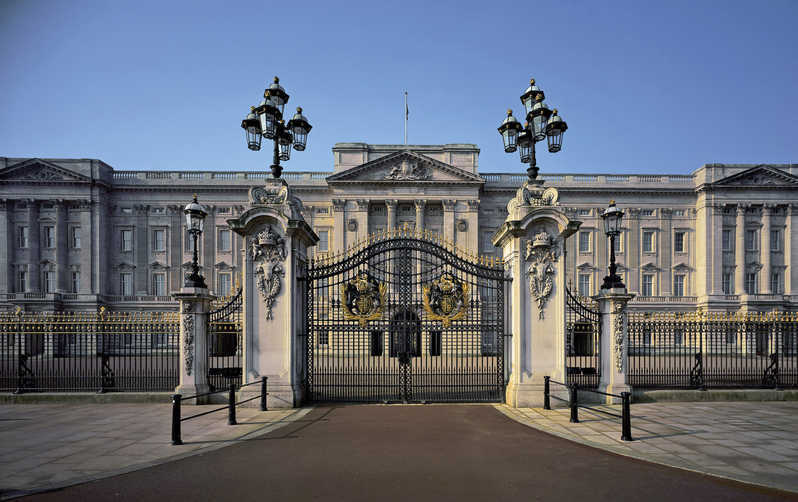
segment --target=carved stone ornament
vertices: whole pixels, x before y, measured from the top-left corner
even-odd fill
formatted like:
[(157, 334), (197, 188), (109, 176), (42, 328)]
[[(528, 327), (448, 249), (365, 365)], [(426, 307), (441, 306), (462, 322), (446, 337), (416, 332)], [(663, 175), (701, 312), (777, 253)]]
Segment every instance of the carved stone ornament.
[(356, 220), (354, 219), (350, 219), (347, 224), (347, 228), (350, 232), (354, 232), (357, 231), (358, 225)]
[(626, 313), (624, 302), (614, 302), (613, 309), (613, 314), (616, 315), (614, 330), (614, 334), (613, 334), (615, 341), (614, 347), (616, 367), (618, 372), (622, 373), (624, 369), (624, 360), (623, 356), (624, 348), (624, 328)]
[(431, 174), (430, 170), (421, 165), (415, 160), (404, 159), (402, 162), (393, 167), (389, 173), (385, 177), (385, 179), (400, 181), (413, 180), (426, 180), (431, 178)]
[(193, 309), (193, 304), (189, 303), (184, 304), (183, 315), (184, 347), (184, 358), (187, 376), (192, 374), (194, 358), (194, 339), (195, 335), (194, 324), (194, 316), (191, 312)]
[(287, 256), (284, 239), (269, 226), (265, 230), (261, 231), (252, 241), (250, 252), (255, 265), (256, 285), (265, 301), (267, 309), (266, 320), (273, 319), (272, 310), (277, 296), (282, 288), (282, 278), (286, 275), (280, 262), (284, 262)]
[(250, 198), (252, 203), (257, 204), (281, 204), (285, 203), (288, 197), (288, 189), (286, 185), (278, 184), (273, 184), (271, 185), (259, 186), (253, 187), (250, 191)]
[(507, 210), (510, 217), (518, 217), (514, 216), (516, 209), (522, 206), (542, 207), (551, 206), (558, 206), (559, 195), (557, 189), (552, 187), (543, 188), (542, 181), (538, 180), (537, 184), (527, 181), (517, 190), (516, 196), (509, 201), (507, 205)]
[(429, 319), (441, 321), (444, 328), (448, 328), (452, 321), (461, 319), (467, 315), (469, 284), (459, 280), (450, 273), (443, 273), (439, 278), (423, 288), (423, 307)]
[(20, 179), (26, 180), (47, 181), (56, 181), (65, 179), (62, 175), (48, 168), (40, 167), (40, 168), (31, 170), (25, 173)]
[(544, 306), (548, 299), (553, 289), (553, 277), (555, 272), (553, 264), (557, 259), (557, 248), (551, 236), (544, 229), (536, 234), (533, 240), (527, 242), (527, 248), (526, 259), (531, 262), (528, 268), (530, 293), (537, 303), (539, 314), (539, 319), (544, 319)]
[(357, 320), (362, 328), (366, 327), (367, 322), (381, 317), (386, 304), (387, 288), (385, 284), (381, 284), (366, 272), (360, 272), (355, 279), (341, 285), (342, 307), (344, 318), (348, 320)]
[(468, 226), (466, 220), (462, 219), (459, 219), (457, 223), (457, 230), (460, 232), (464, 232), (467, 230)]

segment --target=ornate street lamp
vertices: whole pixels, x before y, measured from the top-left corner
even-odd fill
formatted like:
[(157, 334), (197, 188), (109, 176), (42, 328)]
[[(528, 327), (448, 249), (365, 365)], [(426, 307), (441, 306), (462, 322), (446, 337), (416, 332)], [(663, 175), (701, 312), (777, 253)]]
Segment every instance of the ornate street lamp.
[(602, 215), (605, 232), (610, 240), (610, 254), (609, 275), (605, 277), (601, 289), (625, 288), (621, 278), (617, 273), (617, 267), (615, 261), (615, 239), (620, 235), (621, 223), (624, 213), (616, 207), (614, 200), (611, 200), (609, 206)]
[(193, 239), (193, 251), (192, 270), (190, 274), (186, 274), (185, 278), (184, 287), (207, 288), (205, 281), (203, 276), (199, 274), (198, 256), (198, 240), (199, 236), (203, 231), (204, 220), (208, 213), (205, 210), (203, 206), (198, 203), (196, 194), (194, 194), (192, 202), (185, 206), (184, 211), (186, 218), (187, 230)]
[(547, 139), (549, 152), (554, 153), (561, 151), (563, 133), (567, 130), (567, 124), (558, 114), (556, 109), (550, 110), (543, 101), (545, 97), (544, 92), (535, 85), (535, 80), (531, 78), (529, 86), (520, 97), (526, 112), (526, 123), (523, 127), (512, 115), (512, 110), (508, 110), (507, 116), (498, 129), (503, 139), (505, 152), (510, 153), (519, 150), (521, 162), (529, 165), (527, 172), (530, 183), (539, 184), (536, 180), (539, 169), (536, 162), (535, 143)]
[(273, 82), (264, 92), (264, 100), (256, 107), (252, 107), (252, 111), (241, 123), (246, 133), (247, 145), (249, 149), (256, 151), (260, 150), (262, 137), (273, 141), (273, 162), (270, 167), (274, 178), (279, 178), (283, 169), (279, 162), (289, 160), (291, 147), (298, 151), (304, 151), (307, 143), (307, 136), (312, 127), (302, 112), (302, 108), (298, 107), (295, 115), (285, 124), (283, 120), (284, 107), (290, 97), (279, 83), (279, 78), (275, 77)]

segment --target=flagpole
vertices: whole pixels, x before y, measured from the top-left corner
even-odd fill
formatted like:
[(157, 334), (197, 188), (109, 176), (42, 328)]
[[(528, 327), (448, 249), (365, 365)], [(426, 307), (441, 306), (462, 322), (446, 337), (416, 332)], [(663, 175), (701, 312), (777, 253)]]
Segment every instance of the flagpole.
[(407, 145), (407, 126), (409, 111), (407, 101), (407, 95), (408, 95), (407, 91), (404, 92), (405, 100), (405, 108), (406, 114), (405, 112), (404, 131), (404, 144)]

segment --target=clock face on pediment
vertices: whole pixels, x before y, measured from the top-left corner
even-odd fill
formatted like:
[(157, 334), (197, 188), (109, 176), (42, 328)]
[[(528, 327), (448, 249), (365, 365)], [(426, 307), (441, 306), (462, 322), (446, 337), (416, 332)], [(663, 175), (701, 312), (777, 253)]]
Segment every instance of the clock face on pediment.
[(335, 174), (327, 178), (328, 184), (360, 182), (376, 183), (423, 183), (427, 182), (450, 183), (484, 183), (481, 177), (440, 161), (414, 152), (404, 151), (394, 153)]

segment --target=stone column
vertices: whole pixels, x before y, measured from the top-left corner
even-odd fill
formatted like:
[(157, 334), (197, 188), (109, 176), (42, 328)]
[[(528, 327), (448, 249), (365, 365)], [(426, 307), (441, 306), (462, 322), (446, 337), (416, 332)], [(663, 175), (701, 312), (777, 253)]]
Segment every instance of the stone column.
[[(723, 218), (724, 206), (716, 204), (711, 207), (712, 220), (711, 229), (712, 235), (705, 237), (711, 241), (712, 258), (712, 277), (711, 288), (708, 288), (707, 294), (718, 295), (723, 295), (722, 283), (723, 273)], [(700, 263), (698, 258), (696, 262)]]
[(457, 201), (455, 200), (443, 200), (442, 202), (444, 214), (443, 217), (443, 235), (445, 239), (451, 241), (452, 243), (456, 242), (455, 233), (455, 209)]
[(29, 266), (28, 271), (28, 291), (37, 292), (41, 291), (41, 273), (40, 269), (41, 257), (40, 253), (41, 227), (39, 223), (39, 200), (28, 199), (28, 216), (29, 238), (28, 261)]
[[(600, 358), (600, 380), (598, 390), (605, 393), (618, 394), (625, 392), (631, 392), (631, 387), (627, 384), (628, 364), (628, 325), (626, 311), (627, 304), (635, 295), (628, 294), (626, 288), (615, 288), (613, 289), (601, 289), (598, 295), (593, 298), (597, 301), (601, 317)], [(608, 396), (600, 396), (600, 399), (608, 404), (618, 404), (622, 400)]]
[[(184, 288), (178, 293), (172, 296), (180, 303), (180, 344), (179, 361), (180, 375), (179, 386), (175, 389), (175, 393), (188, 396), (209, 392), (207, 377), (208, 365), (207, 359), (208, 327), (210, 304), (213, 299), (206, 288)], [(204, 404), (209, 402), (209, 396), (198, 398), (182, 402), (190, 404)]]
[(393, 230), (396, 226), (396, 209), (398, 204), (398, 200), (387, 200), (385, 201), (387, 213), (387, 230)]
[(5, 270), (0, 270), (0, 293), (13, 293), (16, 289), (15, 284), (14, 253), (18, 238), (13, 223), (14, 200), (8, 199), (0, 199), (0, 238), (3, 242), (0, 245), (0, 263), (5, 264)]
[[(243, 375), (244, 383), (259, 381), (263, 375), (268, 377), (268, 408), (291, 408), (302, 402), (304, 389), (302, 378), (305, 361), (303, 322), (306, 311), (305, 297), (300, 279), (302, 269), (308, 258), (308, 248), (318, 243), (318, 238), (302, 216), (301, 202), (290, 194), (289, 185), (282, 179), (265, 180), (265, 186), (252, 188), (249, 195), (250, 205), (239, 217), (227, 220), (232, 230), (245, 238), (245, 258), (243, 274), (243, 324), (244, 338)], [(261, 393), (258, 384), (242, 388), (240, 399), (247, 399)], [(256, 407), (258, 399), (249, 403)]]
[(672, 209), (668, 208), (660, 208), (660, 231), (656, 238), (662, 242), (656, 242), (658, 247), (659, 267), (662, 271), (660, 275), (660, 294), (664, 296), (673, 295), (673, 275), (672, 268), (674, 251), (672, 241)]
[(334, 215), (333, 244), (331, 251), (334, 253), (341, 253), (345, 248), (346, 242), (345, 237), (346, 227), (345, 218), (345, 211), (346, 201), (341, 199), (332, 199)]
[(424, 229), (424, 217), (425, 213), (426, 201), (424, 200), (415, 200), (415, 205), (416, 213), (415, 217), (416, 225), (416, 230), (423, 233)]
[(166, 208), (170, 223), (169, 230), (169, 245), (168, 243), (169, 250), (168, 254), (169, 260), (169, 285), (173, 291), (183, 284), (182, 266), (183, 252), (182, 245), (185, 238), (182, 223), (185, 218), (183, 211), (183, 207), (179, 205), (170, 205)]
[(640, 208), (628, 208), (630, 230), (628, 236), (628, 244), (626, 248), (627, 256), (627, 265), (629, 269), (629, 273), (627, 276), (627, 287), (632, 291), (640, 291), (640, 271), (641, 243), (640, 220)]
[(770, 237), (771, 229), (771, 219), (773, 208), (773, 204), (764, 204), (762, 210), (762, 225), (760, 235), (760, 240), (762, 272), (760, 279), (760, 291), (764, 294), (772, 294), (770, 279), (772, 268), (771, 243)]
[(134, 259), (136, 267), (134, 274), (135, 278), (134, 283), (134, 295), (149, 295), (149, 250), (150, 230), (148, 224), (148, 219), (149, 205), (135, 205), (134, 209), (136, 216), (136, 225), (134, 231)]
[(784, 252), (784, 260), (785, 270), (784, 274), (785, 286), (785, 294), (798, 294), (798, 291), (793, 292), (793, 285), (798, 284), (798, 273), (792, 266), (792, 262), (794, 258), (798, 261), (798, 256), (792, 257), (798, 248), (798, 233), (794, 221), (798, 215), (798, 205), (792, 204), (787, 204), (785, 215)]
[(479, 253), (479, 225), (478, 220), (479, 200), (467, 200), (467, 212), (466, 217), (467, 227), (467, 234), (466, 234), (463, 247), (477, 256)]
[(55, 269), (56, 273), (56, 286), (55, 290), (58, 292), (65, 292), (70, 291), (69, 287), (70, 277), (70, 270), (68, 262), (68, 250), (72, 244), (67, 221), (67, 206), (66, 201), (60, 199), (55, 201), (56, 215), (56, 224), (55, 228), (56, 246), (55, 259), (56, 265)]
[(364, 239), (368, 236), (368, 220), (369, 200), (365, 199), (359, 199), (355, 201), (356, 205), (356, 211), (354, 216), (357, 223), (357, 237), (353, 242), (358, 242)]
[(745, 293), (744, 283), (745, 265), (745, 215), (746, 207), (739, 203), (736, 208), (735, 244), (735, 270), (734, 281), (735, 279), (734, 290), (736, 295), (741, 295)]
[[(508, 205), (509, 213), (507, 219), (494, 237), (493, 244), (502, 248), (504, 261), (512, 279), (510, 285), (510, 346), (509, 375), (505, 402), (514, 407), (542, 406), (543, 402), (544, 376), (550, 376), (554, 381), (565, 382), (565, 323), (566, 281), (563, 251), (566, 238), (576, 232), (581, 222), (570, 221), (562, 209), (547, 202), (542, 196), (542, 188), (525, 185)], [(566, 398), (567, 388), (557, 385), (552, 385), (553, 394)], [(556, 202), (556, 191), (552, 191), (552, 199)]]
[(94, 235), (92, 224), (92, 205), (91, 201), (86, 200), (80, 202), (77, 207), (80, 212), (80, 216), (81, 248), (79, 252), (80, 272), (80, 294), (90, 294), (94, 292), (92, 288), (92, 250)]

